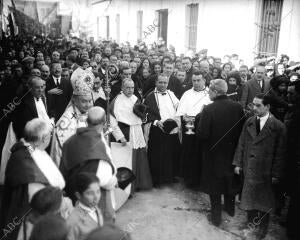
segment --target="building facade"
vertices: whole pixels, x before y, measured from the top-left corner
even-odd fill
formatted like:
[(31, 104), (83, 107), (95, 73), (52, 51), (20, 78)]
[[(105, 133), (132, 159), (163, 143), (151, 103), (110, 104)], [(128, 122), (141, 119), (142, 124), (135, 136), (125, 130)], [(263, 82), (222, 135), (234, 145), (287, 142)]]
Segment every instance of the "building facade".
[(177, 54), (184, 53), (188, 50), (198, 51), (204, 48), (208, 49), (208, 55), (221, 57), (227, 54), (237, 54), (249, 64), (258, 54), (267, 56), (281, 54), (288, 54), (294, 60), (300, 60), (300, 36), (300, 1), (294, 0), (191, 0), (113, 0), (109, 1), (97, 0), (91, 0), (90, 21), (94, 38), (114, 39), (118, 42), (129, 42), (135, 45), (139, 38), (149, 44), (161, 37), (170, 45), (175, 46)]

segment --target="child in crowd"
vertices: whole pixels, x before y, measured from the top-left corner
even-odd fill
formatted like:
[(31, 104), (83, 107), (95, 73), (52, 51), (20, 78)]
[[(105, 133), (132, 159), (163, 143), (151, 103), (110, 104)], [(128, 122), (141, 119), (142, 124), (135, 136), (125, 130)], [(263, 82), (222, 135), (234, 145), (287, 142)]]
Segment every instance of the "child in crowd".
[(78, 174), (75, 180), (75, 194), (78, 200), (74, 209), (67, 220), (67, 224), (70, 228), (70, 230), (67, 239), (70, 240), (83, 240), (90, 232), (98, 227), (103, 226), (103, 219), (102, 214), (98, 206), (101, 197), (100, 182), (97, 176), (94, 174), (86, 172)]
[(32, 199), (30, 203), (31, 210), (27, 211), (29, 212), (22, 224), (20, 228), (18, 236), (18, 240), (28, 240), (31, 234), (33, 228), (36, 222), (40, 220), (43, 217), (49, 215), (60, 215), (60, 212), (63, 200), (63, 195), (62, 191), (58, 188), (49, 186), (40, 190), (34, 194)]
[(68, 229), (67, 225), (65, 221), (62, 217), (55, 215), (50, 215), (42, 217), (34, 226), (30, 237), (30, 240), (65, 240), (67, 239)]

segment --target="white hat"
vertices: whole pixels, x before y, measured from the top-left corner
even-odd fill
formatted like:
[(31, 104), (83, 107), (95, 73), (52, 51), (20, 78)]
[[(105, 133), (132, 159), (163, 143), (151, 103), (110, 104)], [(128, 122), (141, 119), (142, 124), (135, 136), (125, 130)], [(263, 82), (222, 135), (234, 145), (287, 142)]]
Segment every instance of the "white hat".
[(71, 82), (73, 89), (73, 95), (81, 95), (79, 96), (85, 95), (89, 95), (92, 93), (93, 85), (95, 77), (93, 73), (89, 70), (88, 69), (84, 70), (81, 68), (77, 68), (73, 73), (71, 77)]

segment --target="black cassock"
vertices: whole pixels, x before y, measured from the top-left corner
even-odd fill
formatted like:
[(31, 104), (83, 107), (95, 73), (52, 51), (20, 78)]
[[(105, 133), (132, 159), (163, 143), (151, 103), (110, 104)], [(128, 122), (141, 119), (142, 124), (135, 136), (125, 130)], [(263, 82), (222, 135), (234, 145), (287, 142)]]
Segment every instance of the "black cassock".
[(15, 240), (18, 236), (19, 231), (21, 224), (24, 220), (27, 215), (32, 210), (29, 204), (28, 187), (28, 183), (40, 183), (45, 185), (49, 185), (48, 181), (44, 175), (35, 163), (31, 156), (27, 146), (26, 146), (20, 141), (13, 146), (11, 151), (12, 153), (8, 161), (6, 169), (5, 182), (2, 198), (0, 216), (1, 238), (4, 234), (3, 239)]
[(148, 157), (149, 161), (150, 169), (152, 176), (153, 184), (157, 186), (158, 185), (166, 183), (171, 183), (174, 181), (174, 177), (179, 175), (179, 162), (181, 147), (179, 140), (178, 134), (169, 134), (164, 132), (158, 127), (152, 124), (155, 120), (161, 120), (161, 118), (157, 104), (155, 98), (154, 92), (151, 92), (146, 98), (144, 103), (149, 107), (148, 112), (148, 122), (152, 123), (149, 134), (148, 147)]
[[(192, 135), (184, 134), (187, 130), (185, 126), (185, 122), (183, 120), (182, 122), (182, 147), (180, 159), (180, 176), (184, 178), (184, 181), (187, 187), (199, 187), (200, 183), (201, 163), (201, 144), (198, 140), (195, 134), (190, 134)], [(197, 124), (198, 118), (196, 118), (195, 121), (195, 129), (197, 128)]]

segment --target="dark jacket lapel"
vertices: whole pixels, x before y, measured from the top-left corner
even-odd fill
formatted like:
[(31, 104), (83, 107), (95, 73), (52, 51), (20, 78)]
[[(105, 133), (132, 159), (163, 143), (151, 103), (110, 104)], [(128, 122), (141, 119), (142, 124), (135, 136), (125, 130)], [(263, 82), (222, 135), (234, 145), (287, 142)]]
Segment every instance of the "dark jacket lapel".
[(149, 108), (150, 120), (148, 117), (149, 121), (160, 120), (161, 118), (158, 107), (155, 97), (154, 91), (152, 91), (148, 96), (145, 101), (145, 103)]
[(274, 118), (270, 113), (269, 117), (266, 122), (264, 126), (255, 140), (254, 143), (257, 143), (261, 141), (270, 135), (271, 135), (272, 131), (273, 122), (274, 120)]
[(256, 117), (252, 117), (250, 121), (248, 122), (247, 129), (248, 133), (251, 135), (252, 139), (255, 139), (257, 137), (256, 133), (255, 118)]
[(260, 85), (259, 84), (256, 79), (253, 79), (253, 87), (259, 91), (260, 93), (262, 90), (262, 89)]
[(33, 116), (38, 117), (38, 115), (35, 103), (34, 98), (33, 96), (28, 96), (30, 97), (26, 98), (25, 103), (28, 107), (32, 113)]

